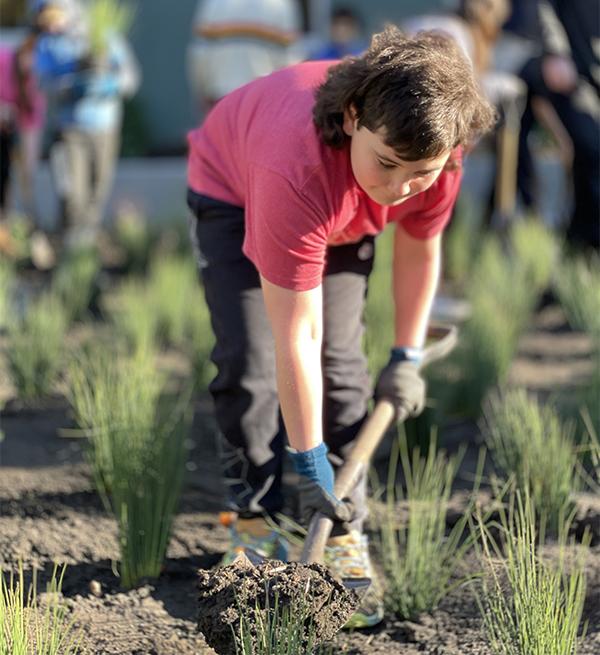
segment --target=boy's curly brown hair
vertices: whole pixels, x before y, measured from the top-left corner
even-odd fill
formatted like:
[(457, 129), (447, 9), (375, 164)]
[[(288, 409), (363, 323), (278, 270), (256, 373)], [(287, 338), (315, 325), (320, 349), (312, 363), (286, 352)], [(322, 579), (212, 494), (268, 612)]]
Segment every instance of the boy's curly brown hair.
[(344, 111), (355, 111), (359, 126), (374, 131), (384, 127), (386, 145), (392, 147), (402, 159), (412, 161), (433, 158), (460, 145), (467, 145), (492, 128), (496, 119), (495, 110), (484, 97), (475, 78), (472, 66), (453, 39), (436, 32), (422, 32), (413, 37), (406, 36), (397, 27), (389, 26), (382, 32), (373, 36), (369, 49), (361, 56), (349, 57), (330, 68), (325, 82), (317, 89), (313, 118), (324, 142), (336, 148), (343, 147), (348, 138), (343, 130)]

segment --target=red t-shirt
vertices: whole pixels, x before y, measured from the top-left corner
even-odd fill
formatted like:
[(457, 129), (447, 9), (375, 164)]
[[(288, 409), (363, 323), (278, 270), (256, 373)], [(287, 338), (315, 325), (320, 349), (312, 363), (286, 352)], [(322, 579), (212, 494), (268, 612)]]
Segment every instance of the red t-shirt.
[(390, 221), (400, 222), (407, 233), (416, 238), (425, 239), (438, 234), (448, 222), (460, 187), (461, 170), (444, 171), (430, 188), (395, 207), (382, 206), (370, 199), (356, 182), (351, 169), (349, 146), (338, 150), (322, 143), (312, 118), (315, 90), (323, 82), (332, 61), (302, 63), (258, 79), (228, 95), (215, 106), (201, 127), (189, 134), (190, 153), (189, 157), (188, 182), (192, 191), (245, 208), (245, 230), (243, 251), (265, 278), (276, 285), (295, 290), (310, 290), (321, 283), (328, 246), (355, 242), (364, 236), (378, 234)]

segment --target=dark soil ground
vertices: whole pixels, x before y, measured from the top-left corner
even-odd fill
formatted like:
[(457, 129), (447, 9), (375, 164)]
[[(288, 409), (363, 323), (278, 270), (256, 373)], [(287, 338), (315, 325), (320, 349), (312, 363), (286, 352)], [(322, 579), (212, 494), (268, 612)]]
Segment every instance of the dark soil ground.
[[(132, 655), (211, 655), (212, 651), (198, 630), (198, 570), (214, 567), (227, 545), (227, 530), (217, 522), (222, 493), (217, 475), (214, 435), (208, 399), (199, 399), (190, 442), (187, 479), (164, 569), (160, 578), (129, 591), (122, 589), (113, 571), (118, 552), (115, 520), (106, 513), (95, 491), (84, 453), (84, 440), (65, 437), (61, 429), (72, 425), (65, 402), (58, 399), (41, 410), (4, 411), (1, 428), (6, 436), (0, 447), (0, 567), (14, 570), (21, 560), (26, 569), (39, 568), (41, 583), (50, 576), (54, 561), (68, 564), (62, 590), (77, 627), (83, 631), (83, 654)], [(386, 655), (480, 655), (489, 654), (471, 590), (460, 586), (434, 613), (410, 622), (387, 617), (381, 625), (370, 631), (338, 634), (334, 642), (334, 653)], [(537, 315), (534, 326), (522, 341), (521, 350), (512, 370), (511, 380), (548, 396), (577, 386), (589, 373), (589, 345), (584, 337), (566, 329), (561, 311), (551, 305)], [(584, 655), (600, 654), (600, 512), (598, 498), (589, 495), (581, 497), (579, 524), (592, 524), (597, 537), (587, 562), (588, 584), (585, 617), (589, 625), (579, 651)], [(461, 441), (471, 442), (461, 475), (466, 487), (479, 443), (475, 426), (456, 423), (440, 440), (451, 450)], [(458, 489), (453, 501), (459, 513), (464, 493)], [(10, 396), (10, 388), (0, 381), (0, 399)], [(378, 455), (385, 459), (385, 444)]]

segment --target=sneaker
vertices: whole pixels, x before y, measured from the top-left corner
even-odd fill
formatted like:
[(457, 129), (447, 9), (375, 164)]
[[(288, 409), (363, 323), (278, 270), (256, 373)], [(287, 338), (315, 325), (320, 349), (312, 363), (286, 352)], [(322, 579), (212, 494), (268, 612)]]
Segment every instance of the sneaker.
[(221, 560), (219, 566), (225, 566), (231, 564), (242, 551), (252, 563), (258, 564), (267, 559), (275, 559), (288, 562), (288, 542), (270, 526), (265, 519), (259, 517), (251, 519), (239, 519), (230, 525), (231, 544)]
[(325, 563), (333, 575), (339, 579), (348, 578), (369, 578), (373, 581), (370, 586), (361, 596), (361, 603), (358, 609), (344, 626), (344, 629), (353, 629), (370, 628), (380, 623), (384, 617), (384, 607), (381, 593), (381, 589), (370, 560), (367, 536), (355, 531), (347, 534), (329, 539), (325, 550)]

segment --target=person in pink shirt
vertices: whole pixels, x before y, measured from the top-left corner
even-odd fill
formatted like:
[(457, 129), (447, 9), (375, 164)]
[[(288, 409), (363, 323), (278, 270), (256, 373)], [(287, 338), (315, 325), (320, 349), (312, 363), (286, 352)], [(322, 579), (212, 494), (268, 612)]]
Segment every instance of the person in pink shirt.
[[(366, 416), (371, 393), (366, 359), (362, 349), (364, 303), (374, 255), (374, 237), (390, 223), (395, 224), (393, 279), (396, 329), (388, 363), (379, 375), (374, 395), (388, 398), (414, 416), (423, 410), (426, 386), (417, 369), (440, 269), (441, 235), (450, 218), (460, 185), (462, 149), (494, 124), (494, 111), (479, 91), (469, 62), (450, 38), (426, 32), (410, 38), (391, 27), (375, 36), (365, 54), (335, 62), (305, 62), (256, 80), (223, 98), (189, 139), (188, 203), (192, 211), (191, 234), (217, 341), (212, 356), (218, 372), (210, 386), (222, 439), (224, 474), (237, 520), (232, 526), (232, 545), (223, 561), (227, 564), (239, 550), (285, 560), (286, 545), (265, 519), (282, 510), (282, 467), (287, 437), (292, 464), (303, 481), (302, 499), (309, 511), (324, 511), (337, 522), (328, 545), (328, 564), (339, 576), (373, 576), (363, 529), (366, 509), (364, 481), (355, 488), (348, 505), (333, 496), (334, 467), (345, 459)], [(376, 585), (348, 624), (353, 627), (375, 626), (384, 615)]]
[(7, 193), (10, 177), (12, 156), (14, 152), (14, 140), (18, 142), (21, 173), (20, 185), (23, 209), (31, 218), (35, 219), (35, 208), (33, 184), (39, 158), (46, 108), (45, 97), (39, 89), (33, 74), (33, 54), (37, 36), (31, 31), (16, 48), (0, 47), (0, 213), (4, 213), (6, 207)]

